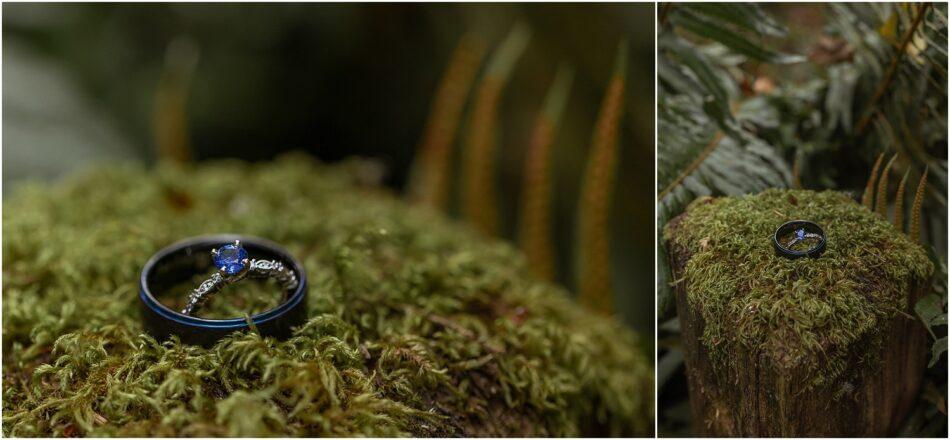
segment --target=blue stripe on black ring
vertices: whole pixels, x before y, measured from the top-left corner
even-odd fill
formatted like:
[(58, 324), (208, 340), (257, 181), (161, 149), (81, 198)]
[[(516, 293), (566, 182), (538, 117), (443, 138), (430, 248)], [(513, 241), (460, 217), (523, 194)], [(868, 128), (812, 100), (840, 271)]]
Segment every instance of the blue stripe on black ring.
[[(813, 222), (805, 220), (793, 220), (783, 224), (777, 229), (773, 235), (773, 246), (777, 255), (787, 258), (794, 259), (805, 257), (817, 258), (826, 250), (826, 235), (822, 228), (817, 224)], [(797, 251), (783, 245), (780, 241), (780, 237), (787, 235), (794, 232), (799, 229), (803, 229), (806, 233), (817, 234), (819, 237), (819, 242), (814, 246), (804, 251)]]
[(250, 316), (250, 320), (262, 335), (283, 339), (290, 336), (294, 327), (300, 325), (306, 320), (307, 280), (302, 264), (282, 247), (268, 240), (250, 236), (236, 235), (212, 235), (190, 238), (173, 244), (157, 252), (144, 266), (140, 278), (140, 296), (144, 327), (149, 334), (161, 342), (176, 334), (182, 342), (209, 347), (223, 337), (236, 331), (245, 331), (249, 329), (248, 321), (244, 317), (225, 319), (205, 319), (183, 314), (169, 308), (157, 300), (153, 292), (160, 292), (176, 283), (189, 279), (199, 273), (205, 273), (212, 268), (209, 255), (211, 250), (225, 244), (239, 240), (251, 258), (280, 260), (296, 274), (298, 281), (296, 289), (288, 294), (284, 302), (272, 309)]

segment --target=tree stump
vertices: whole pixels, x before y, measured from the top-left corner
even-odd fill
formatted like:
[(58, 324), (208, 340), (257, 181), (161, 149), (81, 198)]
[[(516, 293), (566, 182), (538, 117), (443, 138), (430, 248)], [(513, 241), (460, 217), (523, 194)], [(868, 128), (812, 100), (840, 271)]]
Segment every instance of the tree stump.
[[(883, 218), (838, 192), (768, 190), (756, 196), (698, 199), (667, 226), (665, 233), (675, 282), (676, 306), (681, 325), (691, 407), (697, 436), (874, 437), (893, 435), (916, 397), (925, 368), (928, 339), (923, 325), (914, 317), (913, 304), (927, 291), (933, 268), (923, 249)], [(776, 256), (770, 240), (777, 226), (792, 219), (812, 220), (823, 227), (828, 237), (828, 250), (820, 258), (792, 260)]]

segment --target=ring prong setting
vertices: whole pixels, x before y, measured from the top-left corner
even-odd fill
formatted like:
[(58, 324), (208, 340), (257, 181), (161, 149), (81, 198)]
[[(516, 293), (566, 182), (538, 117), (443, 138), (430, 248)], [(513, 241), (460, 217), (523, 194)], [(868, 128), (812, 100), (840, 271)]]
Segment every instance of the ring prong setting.
[(248, 267), (249, 260), (247, 251), (241, 246), (239, 240), (235, 240), (234, 243), (225, 244), (212, 251), (214, 265), (220, 269), (225, 276), (233, 276), (238, 275), (246, 271)]

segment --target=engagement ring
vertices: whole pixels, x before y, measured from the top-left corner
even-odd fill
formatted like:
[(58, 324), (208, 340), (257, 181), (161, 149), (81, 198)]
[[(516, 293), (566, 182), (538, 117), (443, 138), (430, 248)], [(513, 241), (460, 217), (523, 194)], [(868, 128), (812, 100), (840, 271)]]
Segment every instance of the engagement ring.
[[(160, 251), (147, 262), (141, 274), (140, 291), (146, 330), (158, 339), (165, 339), (175, 334), (184, 342), (208, 346), (231, 332), (248, 329), (253, 325), (264, 336), (286, 337), (290, 335), (291, 327), (302, 324), (306, 317), (307, 282), (302, 265), (279, 245), (264, 239), (245, 236), (221, 235), (191, 238), (171, 245)], [(214, 319), (199, 318), (194, 315), (207, 301), (224, 288), (247, 277), (274, 279), (280, 287), (282, 299), (279, 305), (272, 309), (246, 318)], [(213, 273), (190, 292), (185, 306), (179, 311), (173, 310), (156, 299), (155, 295), (167, 293), (171, 288), (213, 268)]]
[(776, 230), (773, 236), (773, 245), (777, 255), (788, 258), (793, 259), (804, 257), (809, 257), (816, 258), (822, 254), (826, 247), (826, 239), (825, 234), (821, 227), (813, 222), (805, 220), (794, 220), (783, 224)]

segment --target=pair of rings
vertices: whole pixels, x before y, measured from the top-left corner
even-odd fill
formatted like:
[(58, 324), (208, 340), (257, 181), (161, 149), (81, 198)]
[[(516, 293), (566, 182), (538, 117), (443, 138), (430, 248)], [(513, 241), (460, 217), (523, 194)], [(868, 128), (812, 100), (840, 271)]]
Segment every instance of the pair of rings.
[[(228, 235), (213, 235), (193, 238), (178, 242), (161, 250), (145, 264), (140, 279), (140, 294), (145, 328), (152, 336), (162, 340), (176, 334), (182, 342), (209, 346), (224, 336), (235, 331), (247, 330), (253, 327), (264, 336), (287, 337), (295, 326), (301, 325), (306, 318), (307, 280), (303, 267), (291, 254), (275, 243), (255, 237)], [(198, 318), (195, 314), (211, 297), (226, 287), (247, 277), (256, 278), (272, 278), (280, 285), (284, 296), (280, 304), (274, 308), (245, 318), (218, 319)], [(773, 234), (773, 245), (778, 256), (794, 259), (805, 257), (818, 258), (826, 248), (825, 232), (816, 223), (805, 220), (795, 220), (782, 224)], [(157, 300), (156, 293), (165, 291), (212, 267), (217, 268), (208, 278), (192, 290), (183, 309), (174, 310)], [(807, 244), (803, 250), (794, 248), (798, 244)]]
[[(824, 231), (820, 226), (813, 222), (805, 220), (793, 220), (783, 224), (777, 229), (773, 235), (773, 246), (777, 255), (785, 258), (794, 259), (805, 257), (816, 258), (820, 256), (825, 250), (827, 241)], [(801, 249), (796, 249), (795, 245), (806, 245)]]
[[(298, 326), (306, 320), (307, 279), (302, 264), (276, 243), (255, 237), (231, 235), (215, 235), (192, 238), (175, 243), (159, 251), (145, 264), (140, 277), (140, 296), (145, 329), (160, 341), (176, 335), (185, 343), (208, 346), (230, 333), (255, 328), (261, 335), (285, 338), (291, 334), (293, 327)], [(283, 293), (283, 299), (276, 307), (258, 314), (242, 318), (220, 319), (200, 318), (194, 315), (212, 297), (224, 288), (246, 278), (268, 278), (276, 280)], [(207, 272), (214, 267), (214, 272), (190, 292), (185, 306), (180, 310), (175, 310), (159, 301), (156, 295), (164, 293), (199, 274)]]

